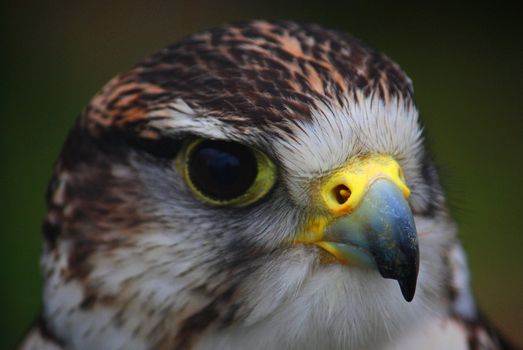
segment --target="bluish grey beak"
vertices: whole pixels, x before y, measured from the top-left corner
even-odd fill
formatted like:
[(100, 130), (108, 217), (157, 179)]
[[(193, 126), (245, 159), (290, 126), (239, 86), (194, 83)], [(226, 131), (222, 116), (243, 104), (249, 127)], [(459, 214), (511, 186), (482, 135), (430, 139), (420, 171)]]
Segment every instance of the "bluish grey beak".
[(404, 196), (397, 186), (385, 179), (381, 179), (374, 182), (357, 208), (351, 213), (336, 220), (326, 228), (323, 240), (330, 243), (347, 261), (356, 265), (377, 269), (384, 278), (397, 280), (404, 298), (409, 302), (413, 299), (415, 293), (419, 266), (419, 252), (416, 228), (411, 210)]

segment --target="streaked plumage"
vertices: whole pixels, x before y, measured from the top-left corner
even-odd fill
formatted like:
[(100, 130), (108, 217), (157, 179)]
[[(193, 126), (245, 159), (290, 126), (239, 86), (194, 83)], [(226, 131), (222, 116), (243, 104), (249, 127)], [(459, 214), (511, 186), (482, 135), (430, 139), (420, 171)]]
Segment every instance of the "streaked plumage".
[[(509, 349), (481, 320), (470, 292), (467, 265), (432, 160), (425, 149), (410, 81), (396, 63), (349, 35), (315, 26), (284, 22), (255, 21), (224, 26), (198, 34), (162, 50), (109, 82), (79, 117), (66, 142), (49, 185), (42, 268), (45, 280), (43, 316), (25, 341), (24, 349), (239, 349), (306, 348), (396, 349)], [(289, 244), (319, 210), (314, 192), (321, 181), (353, 159), (371, 154), (389, 154), (400, 166), (410, 191), (409, 204), (413, 214), (419, 242), (419, 272), (414, 300), (406, 303), (395, 281), (382, 278), (377, 271), (335, 263), (322, 249), (312, 244)], [(263, 151), (275, 164), (278, 179), (268, 195), (246, 207), (210, 206), (192, 193), (174, 161), (184, 147), (184, 139), (195, 137), (232, 141)]]

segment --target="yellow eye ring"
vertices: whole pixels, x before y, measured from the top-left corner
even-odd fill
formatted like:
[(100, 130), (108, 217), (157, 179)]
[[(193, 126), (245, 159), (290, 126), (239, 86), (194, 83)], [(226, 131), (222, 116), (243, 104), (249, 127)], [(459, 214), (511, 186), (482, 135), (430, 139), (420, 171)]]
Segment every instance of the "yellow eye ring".
[(184, 148), (177, 159), (177, 165), (191, 191), (200, 199), (212, 205), (242, 207), (253, 203), (264, 197), (272, 188), (276, 180), (276, 168), (272, 161), (262, 152), (254, 148), (246, 146), (236, 142), (202, 139), (191, 140)]

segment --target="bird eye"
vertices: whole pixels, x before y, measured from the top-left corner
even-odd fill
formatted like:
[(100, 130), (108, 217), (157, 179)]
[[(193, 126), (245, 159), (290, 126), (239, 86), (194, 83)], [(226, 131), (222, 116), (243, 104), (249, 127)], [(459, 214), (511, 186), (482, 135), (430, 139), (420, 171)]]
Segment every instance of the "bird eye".
[(190, 143), (183, 152), (181, 165), (186, 182), (194, 193), (199, 197), (209, 203), (216, 205), (244, 206), (254, 202), (266, 195), (275, 183), (276, 175), (276, 170), (274, 165), (265, 154), (255, 149), (233, 142), (198, 139)]

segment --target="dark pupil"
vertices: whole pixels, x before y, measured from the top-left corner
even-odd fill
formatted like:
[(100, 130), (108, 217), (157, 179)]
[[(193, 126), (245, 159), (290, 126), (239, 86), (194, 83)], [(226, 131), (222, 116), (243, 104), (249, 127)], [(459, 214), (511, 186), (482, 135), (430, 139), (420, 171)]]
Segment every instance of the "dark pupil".
[(249, 148), (233, 142), (215, 141), (204, 141), (196, 146), (189, 156), (188, 164), (189, 176), (195, 187), (205, 195), (214, 199), (221, 200), (229, 200), (237, 197), (246, 192), (253, 183), (257, 175), (257, 162), (253, 153)]

